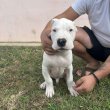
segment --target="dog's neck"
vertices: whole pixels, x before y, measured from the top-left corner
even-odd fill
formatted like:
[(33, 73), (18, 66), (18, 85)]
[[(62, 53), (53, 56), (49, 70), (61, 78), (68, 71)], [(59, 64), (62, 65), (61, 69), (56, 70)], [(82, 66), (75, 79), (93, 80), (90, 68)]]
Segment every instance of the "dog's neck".
[(59, 50), (54, 54), (59, 55), (66, 55), (70, 53), (71, 52), (73, 51), (71, 50)]

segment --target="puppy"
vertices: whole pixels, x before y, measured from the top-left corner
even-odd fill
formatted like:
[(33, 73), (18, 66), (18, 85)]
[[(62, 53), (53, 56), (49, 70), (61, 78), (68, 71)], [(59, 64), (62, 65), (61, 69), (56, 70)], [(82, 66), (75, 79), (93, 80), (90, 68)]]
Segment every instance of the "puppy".
[(67, 85), (69, 91), (72, 96), (76, 96), (79, 94), (74, 90), (73, 86), (76, 84), (73, 81), (73, 75), (72, 73), (73, 69), (72, 62), (73, 58), (72, 54), (72, 50), (74, 47), (73, 42), (75, 38), (75, 36), (77, 29), (74, 24), (75, 23), (65, 18), (60, 18), (62, 19), (52, 19), (51, 23), (52, 25), (51, 33), (52, 47), (55, 51), (56, 50), (58, 51), (53, 55), (49, 55), (44, 52), (43, 56), (42, 69), (42, 74), (45, 80), (40, 86), (40, 88), (45, 89), (46, 89), (45, 95), (50, 98), (54, 95), (54, 89), (53, 82), (52, 78), (56, 79), (57, 84), (58, 83), (60, 78), (62, 78), (64, 75), (65, 73), (66, 79), (65, 77)]

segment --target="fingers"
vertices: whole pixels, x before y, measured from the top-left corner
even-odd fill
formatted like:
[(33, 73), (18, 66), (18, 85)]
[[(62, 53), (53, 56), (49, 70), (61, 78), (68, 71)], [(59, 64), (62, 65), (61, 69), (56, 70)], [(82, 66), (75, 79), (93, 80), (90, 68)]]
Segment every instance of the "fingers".
[(47, 45), (43, 47), (44, 51), (48, 54), (51, 55), (56, 53), (58, 51), (54, 50), (53, 49), (50, 45)]
[(81, 93), (85, 92), (83, 85), (79, 86), (74, 89), (79, 93)]
[(47, 43), (42, 43), (43, 50), (46, 51), (51, 51), (49, 52), (53, 51), (52, 46)]
[(52, 49), (47, 48), (44, 50), (47, 54), (52, 55), (56, 53), (57, 52)]
[(52, 42), (49, 36), (45, 35), (43, 35), (41, 39), (41, 41), (44, 45), (51, 46), (52, 44)]
[(52, 40), (50, 39), (51, 37), (50, 36), (46, 36), (44, 40), (44, 42), (50, 46), (51, 44), (52, 46)]
[(50, 30), (47, 34), (46, 32), (47, 39), (46, 39), (49, 44), (51, 45), (52, 43), (50, 32)]
[(80, 86), (83, 82), (82, 78), (81, 80), (80, 78), (76, 83), (76, 87)]
[(41, 40), (43, 49), (46, 53), (50, 55), (55, 54), (56, 51), (52, 49), (52, 43), (51, 39), (50, 34), (49, 32), (45, 32), (41, 34)]
[(79, 79), (76, 83), (76, 85), (75, 90), (79, 93), (81, 93), (85, 91), (84, 88), (84, 83), (83, 85), (84, 81), (81, 79)]

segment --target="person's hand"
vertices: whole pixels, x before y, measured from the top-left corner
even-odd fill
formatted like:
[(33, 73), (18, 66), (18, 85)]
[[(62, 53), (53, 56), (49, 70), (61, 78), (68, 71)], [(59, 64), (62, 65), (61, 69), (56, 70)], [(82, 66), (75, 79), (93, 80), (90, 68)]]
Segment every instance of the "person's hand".
[(42, 33), (41, 34), (41, 44), (42, 42), (43, 50), (48, 54), (54, 54), (56, 51), (52, 49), (52, 45), (51, 36), (50, 35), (51, 29), (44, 29)]
[(85, 92), (89, 92), (92, 91), (96, 84), (96, 80), (92, 74), (91, 75), (85, 76), (84, 76), (77, 81), (76, 83), (75, 90), (79, 93)]

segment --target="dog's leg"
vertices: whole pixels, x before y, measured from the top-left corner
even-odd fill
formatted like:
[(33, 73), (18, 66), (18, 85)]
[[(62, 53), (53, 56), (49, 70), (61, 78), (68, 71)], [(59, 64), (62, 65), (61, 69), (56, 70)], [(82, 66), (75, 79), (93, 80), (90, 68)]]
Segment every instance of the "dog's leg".
[(73, 96), (77, 96), (78, 94), (78, 92), (74, 90), (73, 86), (75, 86), (75, 82), (73, 80), (73, 72), (72, 74), (73, 69), (72, 64), (66, 69), (67, 74), (66, 75), (66, 80), (68, 88), (68, 90), (69, 90), (71, 95)]
[(42, 73), (44, 77), (45, 81), (45, 82), (40, 85), (46, 87), (46, 92), (45, 93), (47, 97), (51, 98), (54, 94), (54, 92), (53, 81), (49, 74), (48, 68), (46, 66), (42, 65)]

